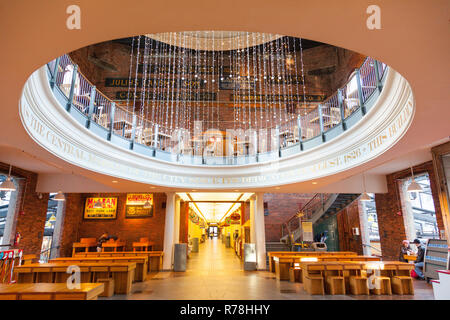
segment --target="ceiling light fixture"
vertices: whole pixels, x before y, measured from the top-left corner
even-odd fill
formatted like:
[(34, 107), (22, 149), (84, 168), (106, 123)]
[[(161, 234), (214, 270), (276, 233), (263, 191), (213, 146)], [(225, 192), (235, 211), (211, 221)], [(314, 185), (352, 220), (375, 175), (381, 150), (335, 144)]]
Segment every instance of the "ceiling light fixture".
[(410, 184), (407, 189), (407, 192), (422, 192), (423, 190), (421, 186), (415, 181), (414, 172), (413, 174), (413, 169), (411, 166), (412, 182)]
[(0, 191), (15, 191), (16, 189), (16, 188), (13, 181), (12, 182), (11, 173), (12, 166), (10, 165), (9, 171), (7, 179), (0, 184)]
[(60, 191), (58, 191), (56, 195), (53, 198), (54, 201), (64, 201), (66, 200), (64, 194)]

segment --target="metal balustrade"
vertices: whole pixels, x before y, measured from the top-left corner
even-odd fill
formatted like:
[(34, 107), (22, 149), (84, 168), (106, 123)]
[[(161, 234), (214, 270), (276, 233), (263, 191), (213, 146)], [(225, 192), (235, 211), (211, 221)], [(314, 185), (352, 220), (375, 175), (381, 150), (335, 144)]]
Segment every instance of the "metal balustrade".
[[(111, 142), (163, 160), (188, 164), (219, 165), (226, 165), (245, 164), (271, 160), (287, 155), (291, 155), (311, 148), (332, 139), (350, 127), (366, 114), (370, 105), (370, 97), (381, 92), (385, 74), (388, 66), (370, 57), (366, 58), (360, 68), (356, 69), (347, 83), (324, 101), (320, 103), (307, 103), (315, 108), (309, 112), (287, 120), (276, 127), (266, 129), (270, 135), (274, 133), (279, 136), (278, 143), (268, 143), (268, 150), (251, 154), (244, 149), (231, 155), (217, 155), (206, 153), (207, 140), (197, 141), (200, 137), (191, 137), (189, 141), (185, 141), (185, 135), (177, 133), (177, 137), (172, 137), (171, 129), (163, 125), (157, 124), (146, 118), (128, 111), (126, 106), (118, 105), (99, 91), (80, 71), (67, 54), (47, 63), (50, 86), (54, 92), (58, 91), (66, 100), (65, 108), (80, 122), (84, 122), (87, 128), (104, 137)], [(178, 145), (182, 136), (182, 146)], [(360, 116), (353, 117), (356, 113)], [(92, 123), (96, 124), (93, 129)]]

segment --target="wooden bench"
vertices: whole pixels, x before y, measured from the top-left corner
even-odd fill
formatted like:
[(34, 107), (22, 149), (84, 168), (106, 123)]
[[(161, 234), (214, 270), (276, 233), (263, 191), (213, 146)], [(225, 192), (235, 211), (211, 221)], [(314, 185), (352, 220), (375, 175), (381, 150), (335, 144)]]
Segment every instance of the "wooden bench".
[[(335, 279), (327, 280), (326, 270), (331, 270), (332, 268), (341, 270), (338, 266), (342, 267), (342, 276), (345, 282), (345, 292), (351, 291), (354, 294), (368, 294), (368, 274), (375, 272), (374, 278), (378, 286), (369, 291), (375, 294), (390, 294), (393, 292), (397, 294), (414, 294), (412, 279), (408, 274), (414, 266), (408, 263), (393, 261), (376, 262), (368, 261), (320, 261), (316, 262), (300, 262), (300, 268), (302, 269), (303, 279), (306, 291), (311, 294), (321, 294), (325, 288), (320, 289), (320, 285), (327, 284), (330, 293), (335, 293), (340, 290), (333, 290), (331, 282)], [(339, 283), (343, 283), (339, 275), (335, 275), (339, 277)]]
[(138, 251), (134, 252), (128, 251), (122, 251), (120, 252), (96, 252), (76, 253), (75, 257), (122, 257), (120, 256), (126, 257), (147, 256), (149, 260), (148, 261), (148, 272), (157, 272), (162, 270), (163, 251)]
[(101, 257), (78, 257), (56, 258), (49, 261), (50, 263), (55, 262), (69, 262), (74, 264), (81, 263), (93, 263), (97, 262), (106, 263), (111, 262), (109, 263), (124, 262), (132, 262), (136, 263), (135, 277), (134, 280), (138, 282), (142, 282), (146, 280), (148, 271), (148, 256), (123, 257), (105, 257), (99, 256)]
[[(145, 237), (144, 238), (140, 238), (139, 242), (133, 242), (132, 247), (133, 245), (133, 252), (138, 251), (151, 251), (152, 248), (154, 244), (154, 242), (149, 241), (149, 239)], [(136, 250), (139, 249), (141, 250)]]
[(117, 252), (118, 247), (119, 248), (122, 248), (123, 251), (125, 246), (125, 241), (119, 240), (120, 239), (114, 240), (115, 239), (110, 239), (107, 241), (102, 243), (102, 247), (101, 248), (102, 252), (105, 252), (107, 248), (112, 248), (113, 250), (113, 252)]
[(104, 283), (80, 283), (80, 289), (69, 289), (65, 283), (21, 283), (19, 284), (0, 284), (0, 300), (96, 300), (100, 294), (102, 294), (104, 290)]
[(84, 252), (88, 252), (90, 247), (96, 247), (97, 245), (97, 240), (94, 238), (82, 238), (81, 237), (80, 242), (73, 243), (73, 247), (72, 254), (73, 256), (76, 252), (76, 249), (79, 248), (84, 248)]
[[(99, 278), (113, 278), (115, 283), (114, 290), (115, 294), (127, 294), (131, 293), (131, 288), (137, 263), (132, 262), (110, 263), (92, 262), (90, 263), (84, 262), (75, 264), (80, 268), (80, 282), (95, 282)], [(67, 272), (67, 268), (75, 263), (72, 262), (52, 262), (54, 263), (34, 264), (16, 267), (14, 271), (17, 275), (17, 283), (65, 283), (70, 275)]]

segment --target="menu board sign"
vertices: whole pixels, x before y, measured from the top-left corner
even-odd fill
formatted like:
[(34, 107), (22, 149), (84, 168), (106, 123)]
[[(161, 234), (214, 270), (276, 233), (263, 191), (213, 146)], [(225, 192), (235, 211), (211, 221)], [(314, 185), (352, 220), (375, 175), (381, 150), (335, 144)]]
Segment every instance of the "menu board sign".
[(153, 217), (153, 206), (154, 208), (153, 194), (127, 194), (126, 208), (125, 213), (125, 218), (138, 218)]
[(90, 197), (86, 199), (84, 213), (84, 219), (115, 219), (117, 211), (117, 197)]

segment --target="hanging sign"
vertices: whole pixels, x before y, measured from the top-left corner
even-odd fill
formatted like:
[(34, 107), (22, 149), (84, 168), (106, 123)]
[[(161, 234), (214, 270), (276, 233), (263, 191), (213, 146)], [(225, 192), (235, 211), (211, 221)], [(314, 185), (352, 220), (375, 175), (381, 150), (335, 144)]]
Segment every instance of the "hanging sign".
[(305, 221), (303, 222), (302, 223), (302, 229), (303, 241), (313, 242), (313, 226), (311, 221)]
[(125, 211), (125, 218), (144, 218), (153, 216), (153, 211), (154, 205), (153, 194), (127, 194), (126, 206)]
[[(90, 197), (86, 199), (84, 213), (84, 219), (115, 219), (117, 210), (117, 197)], [(94, 207), (94, 204), (101, 205), (101, 207)]]

